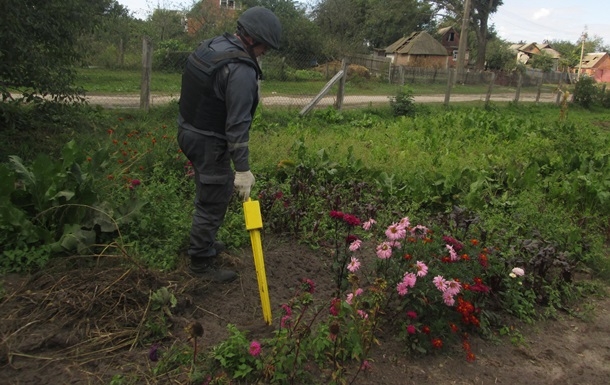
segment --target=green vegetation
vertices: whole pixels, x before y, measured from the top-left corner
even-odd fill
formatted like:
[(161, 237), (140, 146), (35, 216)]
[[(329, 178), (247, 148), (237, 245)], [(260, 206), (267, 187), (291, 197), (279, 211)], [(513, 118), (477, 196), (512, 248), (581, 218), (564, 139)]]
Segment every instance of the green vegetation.
[[(231, 325), (229, 340), (204, 352), (188, 370), (196, 345), (175, 344), (170, 350), (155, 352), (160, 357), (153, 376), (184, 369), (192, 379), (228, 379), (282, 383), (313, 378), (304, 365), (312, 365), (338, 382), (352, 378), (368, 368), (367, 356), (381, 324), (405, 344), (406, 354), (427, 354), (461, 342), (466, 360), (476, 358), (465, 335), (507, 333), (501, 318), (510, 315), (529, 323), (571, 308), (571, 304), (601, 287), (577, 279), (580, 273), (609, 282), (610, 266), (606, 244), (610, 211), (610, 137), (604, 122), (610, 121), (610, 114), (594, 103), (587, 109), (574, 105), (492, 105), (485, 109), (459, 105), (451, 107), (412, 105), (408, 92), (396, 98), (399, 107), (407, 106), (412, 116), (400, 116), (391, 108), (339, 111), (329, 108), (300, 117), (292, 110), (261, 108), (251, 131), (251, 161), (257, 180), (253, 193), (260, 202), (266, 231), (292, 237), (317, 248), (321, 243), (334, 245), (329, 273), (335, 279), (337, 299), (315, 298), (312, 281), (306, 281), (281, 311), (282, 325), (273, 338), (254, 342)], [(2, 156), (0, 189), (2, 272), (33, 272), (62, 255), (121, 256), (124, 262), (166, 271), (174, 269), (188, 238), (192, 169), (176, 145), (176, 103), (145, 112), (45, 104), (10, 108), (8, 128), (1, 132)], [(151, 296), (151, 315), (146, 321), (148, 338), (163, 339), (167, 334), (167, 319), (177, 299), (166, 287)], [(218, 237), (233, 248), (247, 246), (240, 203), (234, 200)], [(359, 242), (371, 244), (376, 251), (372, 256), (359, 250)]]

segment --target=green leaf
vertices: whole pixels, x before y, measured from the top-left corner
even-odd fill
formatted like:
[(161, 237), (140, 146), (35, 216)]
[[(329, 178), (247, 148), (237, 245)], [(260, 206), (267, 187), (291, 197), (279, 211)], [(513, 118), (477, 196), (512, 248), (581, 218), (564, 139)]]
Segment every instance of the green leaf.
[(9, 160), (13, 166), (15, 172), (21, 176), (26, 184), (27, 185), (31, 186), (36, 184), (36, 179), (34, 173), (29, 170), (23, 163), (20, 157), (14, 155), (10, 155)]

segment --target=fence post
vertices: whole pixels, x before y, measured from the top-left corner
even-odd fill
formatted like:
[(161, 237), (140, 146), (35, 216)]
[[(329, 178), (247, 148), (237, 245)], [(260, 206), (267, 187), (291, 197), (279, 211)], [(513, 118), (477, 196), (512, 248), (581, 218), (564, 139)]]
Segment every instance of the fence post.
[(559, 79), (557, 91), (556, 100), (556, 105), (560, 105), (562, 93), (561, 86), (562, 88), (563, 74), (565, 73), (562, 73), (562, 75)]
[(485, 105), (486, 107), (489, 105), (493, 87), (495, 80), (496, 75), (495, 72), (491, 72), (491, 77), (487, 92), (485, 101)]
[(447, 85), (444, 102), (445, 108), (449, 105), (451, 90), (453, 83), (454, 74), (455, 70), (449, 67), (448, 72), (448, 76)]
[(543, 83), (544, 73), (542, 73), (542, 75), (538, 82), (536, 98), (535, 102), (538, 104), (540, 98), (542, 85)]
[(334, 107), (338, 110), (341, 110), (344, 98), (345, 84), (346, 79), (347, 75), (347, 60), (344, 58), (342, 61), (342, 66), (343, 76), (340, 78), (338, 87), (337, 96)]
[(518, 75), (516, 94), (515, 92), (515, 95), (514, 102), (517, 103), (519, 102), (520, 95), (522, 84), (523, 76), (520, 72)]
[(142, 73), (140, 95), (140, 109), (149, 110), (150, 104), (150, 87), (151, 79), (152, 57), (152, 44), (151, 40), (148, 36), (143, 36), (143, 41)]

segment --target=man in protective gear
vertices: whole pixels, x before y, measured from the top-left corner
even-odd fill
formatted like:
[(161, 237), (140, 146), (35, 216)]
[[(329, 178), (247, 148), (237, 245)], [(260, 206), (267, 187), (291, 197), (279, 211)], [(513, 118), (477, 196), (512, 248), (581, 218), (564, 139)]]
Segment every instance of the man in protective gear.
[(269, 10), (263, 7), (254, 7), (246, 10), (237, 20), (237, 32), (233, 35), (227, 33), (202, 42), (189, 57), (183, 73), (179, 106), (178, 127), (178, 141), (180, 148), (193, 165), (196, 189), (189, 250), (191, 272), (205, 279), (216, 282), (230, 282), (238, 276), (236, 272), (218, 267), (217, 257), (224, 249), (224, 245), (216, 239), (217, 230), (222, 225), (234, 188), (242, 200), (247, 200), (255, 180), (249, 165), (249, 131), (258, 103), (258, 81), (262, 75), (257, 59), (270, 48), (278, 49), (281, 35), (281, 25), (277, 17)]

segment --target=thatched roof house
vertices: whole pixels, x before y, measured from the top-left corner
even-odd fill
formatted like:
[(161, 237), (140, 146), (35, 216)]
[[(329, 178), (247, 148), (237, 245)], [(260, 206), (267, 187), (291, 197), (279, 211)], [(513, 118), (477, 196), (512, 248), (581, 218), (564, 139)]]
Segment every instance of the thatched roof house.
[(386, 56), (392, 58), (393, 65), (400, 65), (416, 67), (424, 67), (447, 68), (447, 62), (448, 56), (446, 48), (437, 40), (425, 31), (414, 32), (408, 36), (399, 39), (390, 45), (385, 50)]

